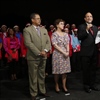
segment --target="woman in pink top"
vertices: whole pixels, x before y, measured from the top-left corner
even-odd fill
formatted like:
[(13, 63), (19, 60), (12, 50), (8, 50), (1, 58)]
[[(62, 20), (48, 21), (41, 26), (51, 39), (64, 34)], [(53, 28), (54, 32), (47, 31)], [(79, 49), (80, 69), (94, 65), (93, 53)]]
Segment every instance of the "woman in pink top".
[(8, 33), (8, 37), (4, 39), (3, 45), (6, 53), (5, 56), (6, 57), (10, 67), (11, 75), (11, 79), (13, 80), (17, 79), (16, 74), (16, 64), (18, 60), (18, 50), (20, 47), (20, 42), (18, 38), (16, 36), (15, 38), (14, 30), (11, 28), (9, 28)]

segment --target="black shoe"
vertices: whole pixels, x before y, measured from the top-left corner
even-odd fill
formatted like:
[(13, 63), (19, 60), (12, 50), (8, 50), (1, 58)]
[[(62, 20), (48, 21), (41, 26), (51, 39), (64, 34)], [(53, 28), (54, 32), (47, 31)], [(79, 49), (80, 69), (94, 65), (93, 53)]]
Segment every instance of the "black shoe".
[(68, 90), (66, 92), (63, 88), (63, 92), (64, 92), (66, 96), (71, 94), (70, 93)]
[(45, 98), (46, 97), (52, 97), (46, 93), (44, 94), (41, 94), (39, 95)]
[(33, 96), (32, 95), (31, 100), (39, 100), (39, 97), (37, 96)]
[(65, 95), (67, 96), (71, 94), (70, 93), (69, 91), (65, 91)]
[(100, 91), (100, 89), (96, 87), (91, 87), (92, 90), (96, 91)]
[(36, 98), (37, 97), (33, 96), (32, 95), (31, 100), (36, 100)]
[(59, 94), (60, 92), (60, 90), (58, 91), (55, 90), (55, 92)]
[(90, 93), (91, 93), (91, 89), (89, 88), (85, 88), (85, 92)]

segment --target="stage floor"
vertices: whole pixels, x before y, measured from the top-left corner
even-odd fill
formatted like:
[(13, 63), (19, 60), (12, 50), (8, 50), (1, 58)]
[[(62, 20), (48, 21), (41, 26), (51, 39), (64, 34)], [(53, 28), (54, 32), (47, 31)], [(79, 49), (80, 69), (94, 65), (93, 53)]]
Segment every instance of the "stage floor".
[[(45, 99), (48, 100), (100, 100), (100, 91), (96, 92), (98, 91), (92, 91), (91, 93), (87, 93), (83, 90), (82, 79), (82, 73), (80, 72), (76, 72), (68, 74), (68, 76), (67, 85), (70, 92), (70, 95), (68, 96), (64, 96), (66, 95), (62, 92), (59, 94), (55, 93), (54, 82), (53, 75), (51, 75), (47, 77), (46, 78), (46, 85), (47, 93), (52, 96)], [(31, 100), (29, 92), (29, 85), (28, 78), (24, 77), (25, 78), (21, 78), (15, 81), (12, 81), (8, 79), (6, 80), (0, 80), (0, 100)], [(100, 71), (97, 71), (97, 77), (96, 84), (97, 82), (99, 89), (100, 87)], [(61, 85), (61, 80), (60, 83)]]

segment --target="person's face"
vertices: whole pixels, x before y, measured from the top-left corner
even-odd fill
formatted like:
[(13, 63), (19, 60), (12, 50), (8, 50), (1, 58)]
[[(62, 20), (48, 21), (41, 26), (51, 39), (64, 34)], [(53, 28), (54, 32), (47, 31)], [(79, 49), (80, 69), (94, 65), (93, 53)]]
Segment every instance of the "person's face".
[(69, 32), (68, 28), (66, 28), (63, 30), (67, 33), (69, 33)]
[(14, 29), (16, 33), (17, 32), (19, 31), (19, 27), (15, 27)]
[(1, 28), (2, 32), (6, 32), (7, 31), (7, 27), (3, 27)]
[(70, 24), (66, 24), (65, 28), (66, 26), (66, 28), (70, 28)]
[(93, 17), (91, 13), (87, 13), (85, 16), (84, 20), (88, 23), (92, 23), (93, 19)]
[(60, 22), (57, 26), (57, 28), (61, 29), (62, 31), (64, 28), (64, 22)]
[(37, 26), (39, 26), (41, 23), (41, 19), (39, 15), (35, 15), (35, 18), (32, 19), (32, 23)]
[(77, 27), (75, 26), (77, 25), (73, 24), (71, 25), (71, 29), (73, 29)]
[(77, 35), (77, 31), (74, 31), (74, 34)]
[(9, 34), (12, 35), (14, 34), (14, 30), (13, 29), (9, 29)]
[(50, 30), (53, 30), (54, 28), (54, 26), (50, 26)]

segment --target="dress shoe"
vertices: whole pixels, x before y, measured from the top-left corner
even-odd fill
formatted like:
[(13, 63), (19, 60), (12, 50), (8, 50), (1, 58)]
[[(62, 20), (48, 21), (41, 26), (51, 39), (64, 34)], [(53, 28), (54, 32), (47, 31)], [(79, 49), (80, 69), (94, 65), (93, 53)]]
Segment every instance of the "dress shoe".
[(100, 91), (100, 89), (96, 87), (91, 87), (92, 90), (96, 91)]
[(55, 92), (59, 94), (60, 93), (60, 89), (59, 91), (55, 90)]
[(47, 97), (52, 97), (46, 93), (43, 94), (40, 94), (40, 96)]
[(85, 88), (85, 92), (90, 93), (91, 93), (91, 89), (89, 88)]
[(68, 90), (64, 90), (63, 88), (63, 92), (64, 92), (66, 96), (71, 94), (70, 93)]
[(37, 97), (33, 96), (32, 95), (31, 100), (36, 100), (36, 98)]

